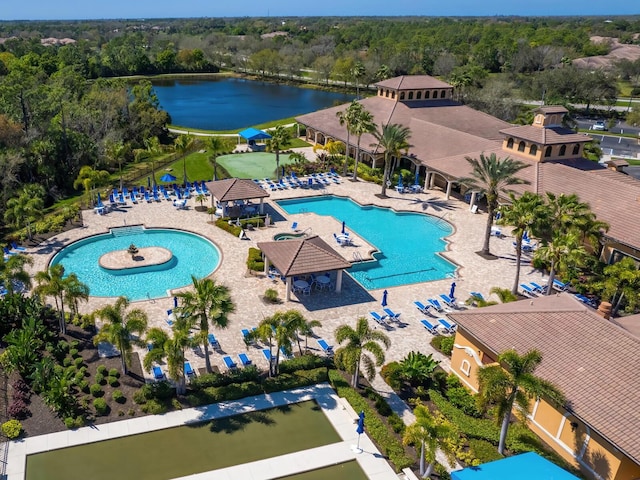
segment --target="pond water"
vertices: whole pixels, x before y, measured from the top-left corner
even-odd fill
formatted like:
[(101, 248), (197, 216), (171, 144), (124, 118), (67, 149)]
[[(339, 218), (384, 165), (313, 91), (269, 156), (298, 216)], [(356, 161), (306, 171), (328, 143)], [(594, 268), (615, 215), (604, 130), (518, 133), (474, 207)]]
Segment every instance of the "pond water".
[(351, 101), (355, 96), (285, 85), (235, 78), (222, 78), (218, 79), (190, 79), (153, 81), (153, 85), (161, 106), (165, 110), (171, 115), (172, 124), (189, 128), (209, 130), (226, 130), (241, 129), (253, 125), (303, 114)]

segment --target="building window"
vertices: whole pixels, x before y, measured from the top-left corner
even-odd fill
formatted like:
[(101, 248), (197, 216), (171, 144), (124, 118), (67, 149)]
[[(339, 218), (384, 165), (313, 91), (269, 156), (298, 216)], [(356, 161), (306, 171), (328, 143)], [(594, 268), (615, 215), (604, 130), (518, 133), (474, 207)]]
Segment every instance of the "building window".
[(416, 94), (416, 99), (419, 100), (421, 99), (422, 95), (422, 91), (418, 91)]
[(573, 148), (573, 150), (572, 154), (574, 155), (578, 155), (580, 150), (580, 146), (579, 144), (575, 144)]
[(526, 145), (524, 141), (520, 141), (518, 147), (518, 151), (520, 152), (524, 152), (525, 150)]
[(442, 90), (440, 94), (440, 98), (445, 98), (446, 94), (446, 91), (444, 90)]
[(408, 99), (411, 100), (413, 99), (414, 93), (415, 92), (411, 91), (408, 94)]
[(513, 138), (509, 138), (507, 142), (507, 148), (509, 149), (513, 149), (514, 141), (514, 139)]
[(533, 144), (530, 147), (529, 155), (536, 155), (537, 153), (537, 149), (538, 149), (537, 145)]
[(544, 156), (546, 157), (550, 157), (552, 153), (552, 148), (551, 146), (547, 146), (545, 150), (545, 152)]
[(425, 99), (429, 99), (430, 97), (430, 91), (426, 90), (428, 91), (425, 91)]
[(391, 98), (394, 99), (395, 99), (395, 95), (396, 93), (397, 92), (393, 91), (391, 93)]
[(389, 90), (385, 90), (385, 97), (389, 97)]
[(559, 156), (564, 156), (566, 152), (566, 145), (562, 145), (560, 148), (559, 152)]
[(405, 92), (400, 92), (400, 100), (404, 100), (405, 98)]
[(463, 360), (462, 361), (460, 367), (461, 372), (463, 372), (466, 376), (470, 376), (471, 365), (469, 361), (465, 359)]

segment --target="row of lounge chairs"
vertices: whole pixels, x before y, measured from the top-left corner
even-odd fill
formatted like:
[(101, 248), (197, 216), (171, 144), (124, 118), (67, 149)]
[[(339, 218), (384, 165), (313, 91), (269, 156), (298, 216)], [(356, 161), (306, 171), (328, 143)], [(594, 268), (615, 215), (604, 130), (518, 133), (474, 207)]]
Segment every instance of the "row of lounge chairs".
[(381, 315), (375, 311), (371, 311), (370, 315), (373, 320), (380, 325), (386, 328), (390, 328), (388, 321), (394, 321), (399, 322), (401, 313), (397, 313), (389, 308), (383, 308), (384, 313), (385, 314)]
[(425, 319), (422, 319), (420, 322), (430, 334), (434, 335), (439, 334), (439, 327), (445, 334), (454, 334), (457, 327), (456, 323), (451, 323), (447, 320), (443, 318), (438, 318), (438, 324), (436, 325)]
[(253, 179), (253, 182), (265, 190), (271, 191), (300, 188), (313, 188), (314, 185), (326, 186), (327, 185), (340, 183), (339, 175), (334, 172), (311, 174), (308, 178), (304, 179), (299, 178), (293, 171), (290, 175), (281, 177), (278, 181), (273, 182), (270, 178), (258, 179)]
[(442, 305), (438, 299), (432, 298), (427, 299), (426, 305), (419, 301), (414, 301), (414, 305), (424, 314), (429, 315), (431, 314), (430, 310), (432, 309), (439, 313), (446, 311), (446, 309), (443, 304), (447, 307), (453, 308), (457, 308), (456, 304), (455, 299), (445, 294), (441, 294), (440, 297)]

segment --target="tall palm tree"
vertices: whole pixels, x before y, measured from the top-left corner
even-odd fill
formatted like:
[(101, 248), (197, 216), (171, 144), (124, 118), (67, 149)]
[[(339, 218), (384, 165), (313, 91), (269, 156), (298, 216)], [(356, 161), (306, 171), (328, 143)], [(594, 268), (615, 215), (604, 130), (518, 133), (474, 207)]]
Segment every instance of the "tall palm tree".
[(29, 273), (23, 268), (27, 265), (31, 265), (33, 262), (32, 258), (26, 255), (20, 254), (16, 255), (11, 255), (5, 260), (4, 256), (0, 257), (0, 283), (4, 284), (5, 287), (10, 294), (14, 293), (16, 285), (20, 283), (27, 289), (31, 289), (31, 279)]
[(176, 310), (177, 316), (191, 317), (198, 325), (201, 332), (193, 338), (204, 348), (207, 373), (212, 371), (210, 360), (209, 345), (208, 338), (210, 325), (223, 329), (228, 327), (229, 320), (228, 315), (236, 310), (231, 298), (229, 290), (226, 286), (216, 283), (214, 279), (207, 278), (200, 280), (192, 276), (194, 290), (180, 293), (176, 296), (181, 299), (181, 305)]
[(143, 360), (143, 365), (146, 370), (150, 370), (154, 362), (160, 362), (166, 359), (169, 377), (176, 383), (176, 390), (178, 395), (183, 395), (186, 391), (185, 376), (185, 369), (184, 364), (186, 359), (185, 352), (187, 348), (195, 345), (194, 340), (190, 338), (190, 328), (194, 325), (183, 318), (179, 318), (174, 324), (172, 330), (172, 334), (170, 337), (164, 329), (156, 328), (150, 329), (147, 336), (147, 341), (152, 347), (145, 356)]
[[(435, 464), (437, 451), (439, 447), (444, 449), (450, 463), (454, 463), (455, 455), (453, 448), (456, 442), (457, 433), (455, 427), (442, 416), (435, 417), (426, 406), (420, 404), (413, 410), (417, 420), (407, 427), (403, 436), (403, 443), (406, 445), (411, 444), (415, 445), (420, 444), (420, 464), (419, 471), (422, 478), (429, 478), (433, 471)], [(427, 466), (424, 462), (428, 462)]]
[[(297, 310), (289, 310), (282, 312), (277, 312), (273, 315), (265, 318), (261, 321), (256, 329), (249, 334), (249, 339), (259, 339), (265, 343), (268, 343), (271, 356), (269, 375), (274, 376), (278, 375), (279, 371), (279, 367), (281, 352), (288, 356), (292, 354), (292, 346), (293, 342), (298, 341), (298, 332), (303, 328), (304, 318)], [(275, 346), (275, 352), (272, 350)]]
[(498, 450), (503, 455), (511, 414), (514, 404), (518, 405), (523, 411), (528, 412), (531, 398), (543, 396), (547, 397), (559, 404), (564, 403), (564, 397), (561, 391), (550, 382), (536, 376), (534, 372), (542, 360), (542, 355), (538, 350), (532, 349), (521, 356), (514, 350), (508, 350), (498, 355), (498, 363), (481, 367), (478, 372), (480, 402), (485, 406), (489, 404), (497, 404), (497, 421), (502, 422)]
[[(345, 346), (341, 347), (336, 351), (335, 356), (336, 362), (343, 364), (349, 372), (353, 373), (352, 380), (352, 385), (355, 389), (358, 385), (361, 364), (362, 362), (365, 373), (365, 377), (370, 381), (375, 375), (375, 367), (383, 364), (385, 359), (384, 350), (388, 349), (391, 343), (389, 337), (381, 331), (370, 329), (367, 318), (358, 318), (355, 329), (348, 325), (342, 325), (337, 328), (335, 334), (336, 342), (340, 344), (347, 342)], [(372, 355), (373, 359), (366, 353), (367, 352)]]
[(225, 143), (222, 137), (218, 136), (212, 136), (207, 139), (206, 143), (207, 147), (211, 152), (209, 159), (213, 162), (214, 174), (214, 180), (217, 180), (217, 157), (220, 152), (224, 149)]
[(350, 143), (350, 136), (352, 132), (352, 126), (356, 118), (363, 109), (363, 107), (357, 100), (353, 100), (346, 109), (336, 112), (336, 115), (339, 120), (340, 125), (346, 127), (346, 145), (343, 172), (343, 176), (347, 176), (348, 170), (349, 151)]
[(186, 185), (187, 180), (186, 161), (186, 157), (188, 153), (192, 148), (195, 142), (194, 138), (189, 135), (181, 134), (174, 141), (174, 147), (175, 149), (183, 159), (183, 184)]
[[(305, 340), (305, 352), (308, 347), (308, 337), (314, 335), (313, 328), (319, 327), (323, 326), (319, 320), (307, 320), (303, 318), (302, 319), (297, 328), (298, 335), (304, 336)], [(299, 338), (298, 340), (298, 344), (301, 355), (302, 353)]]
[(9, 199), (6, 204), (6, 209), (4, 213), (5, 221), (18, 229), (23, 227), (27, 227), (27, 235), (30, 240), (32, 239), (31, 224), (41, 217), (43, 213), (44, 205), (43, 201), (44, 191), (42, 187), (38, 185), (27, 185), (22, 190), (18, 196)]
[(103, 340), (113, 344), (120, 350), (123, 373), (126, 375), (131, 364), (131, 358), (133, 345), (143, 345), (139, 338), (146, 330), (148, 321), (146, 313), (142, 310), (137, 308), (127, 311), (129, 304), (129, 300), (125, 297), (121, 296), (116, 300), (115, 304), (105, 306), (94, 313), (105, 322), (98, 333), (94, 338), (94, 342), (96, 345)]
[(146, 160), (151, 163), (151, 177), (153, 186), (156, 187), (155, 170), (155, 165), (156, 157), (166, 150), (155, 135), (154, 137), (147, 138), (143, 141), (145, 148), (143, 149), (136, 149), (134, 152), (134, 157), (136, 161)]
[(587, 255), (587, 253), (581, 241), (577, 232), (573, 231), (565, 232), (559, 231), (554, 233), (551, 240), (537, 249), (533, 257), (549, 264), (550, 269), (546, 294), (548, 295), (552, 294), (553, 282), (558, 271), (565, 271), (572, 267), (581, 265)]
[(48, 270), (41, 271), (36, 273), (35, 278), (37, 285), (34, 292), (41, 297), (53, 297), (55, 302), (56, 308), (60, 313), (59, 322), (60, 331), (62, 334), (66, 333), (66, 322), (64, 308), (64, 297), (65, 287), (64, 276), (65, 270), (62, 264), (51, 265)]
[(522, 196), (518, 198), (510, 191), (510, 204), (503, 206), (500, 210), (501, 216), (497, 223), (503, 225), (509, 225), (513, 227), (512, 233), (516, 240), (516, 272), (513, 286), (511, 290), (515, 296), (518, 292), (519, 281), (521, 265), (522, 243), (525, 232), (529, 232), (530, 235), (537, 236), (538, 234), (537, 228), (544, 216), (546, 211), (543, 198), (539, 195), (531, 192), (525, 192)]
[(600, 281), (603, 297), (608, 298), (613, 305), (612, 311), (612, 315), (616, 314), (624, 297), (626, 297), (629, 307), (635, 309), (640, 301), (640, 272), (634, 260), (630, 257), (624, 257), (622, 260), (604, 267), (602, 276)]
[(88, 203), (92, 203), (94, 200), (94, 189), (107, 185), (110, 180), (109, 172), (105, 170), (94, 170), (91, 166), (85, 165), (80, 170), (75, 180), (73, 185), (75, 189), (84, 188)]
[(360, 78), (364, 77), (366, 73), (366, 69), (363, 63), (358, 60), (354, 65), (351, 72), (356, 84), (356, 89), (357, 93), (356, 98), (359, 98), (359, 89), (360, 85), (359, 82)]
[(89, 286), (80, 281), (75, 273), (72, 273), (64, 279), (65, 286), (64, 297), (65, 302), (70, 306), (73, 315), (77, 315), (79, 310), (79, 301), (88, 302), (90, 290)]
[(124, 189), (123, 188), (122, 167), (122, 162), (129, 151), (130, 147), (130, 143), (125, 143), (121, 140), (116, 142), (110, 141), (106, 143), (105, 149), (105, 153), (109, 160), (117, 162), (119, 171), (119, 178), (120, 190)]
[(362, 135), (366, 133), (372, 133), (376, 130), (376, 126), (373, 115), (363, 107), (362, 109), (355, 118), (351, 126), (351, 133), (355, 135), (357, 139), (356, 152), (354, 163), (353, 180), (357, 180), (357, 170), (360, 153), (360, 144)]
[(372, 147), (381, 146), (384, 150), (384, 170), (381, 195), (386, 197), (386, 189), (389, 182), (390, 174), (390, 160), (392, 156), (399, 157), (401, 150), (407, 150), (410, 146), (407, 140), (411, 137), (411, 132), (409, 128), (398, 124), (382, 125), (382, 129), (374, 131), (373, 134), (377, 141), (377, 144), (372, 144)]
[(472, 168), (471, 177), (464, 177), (459, 179), (458, 182), (486, 196), (487, 204), (488, 216), (486, 225), (484, 243), (481, 252), (484, 255), (490, 255), (489, 245), (491, 234), (491, 228), (493, 224), (495, 212), (498, 206), (498, 200), (501, 193), (506, 194), (511, 191), (506, 187), (513, 185), (530, 183), (520, 178), (516, 177), (517, 173), (528, 166), (523, 162), (509, 158), (499, 159), (494, 152), (488, 157), (481, 153), (479, 160), (468, 157), (466, 159)]
[(281, 176), (279, 162), (280, 151), (285, 148), (290, 144), (291, 134), (289, 130), (284, 125), (278, 125), (269, 131), (271, 138), (266, 141), (268, 151), (275, 152), (276, 156), (276, 174), (278, 181)]

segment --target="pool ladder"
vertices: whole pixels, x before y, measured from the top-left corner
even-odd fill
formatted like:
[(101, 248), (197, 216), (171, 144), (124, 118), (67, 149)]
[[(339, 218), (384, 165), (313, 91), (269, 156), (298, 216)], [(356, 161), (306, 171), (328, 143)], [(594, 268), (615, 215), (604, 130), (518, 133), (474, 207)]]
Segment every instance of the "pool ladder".
[(311, 227), (307, 227), (302, 233), (301, 235), (306, 237), (310, 236), (313, 232)]
[(354, 262), (362, 262), (363, 260), (363, 259), (360, 253), (356, 251), (354, 252), (353, 253), (353, 258)]

